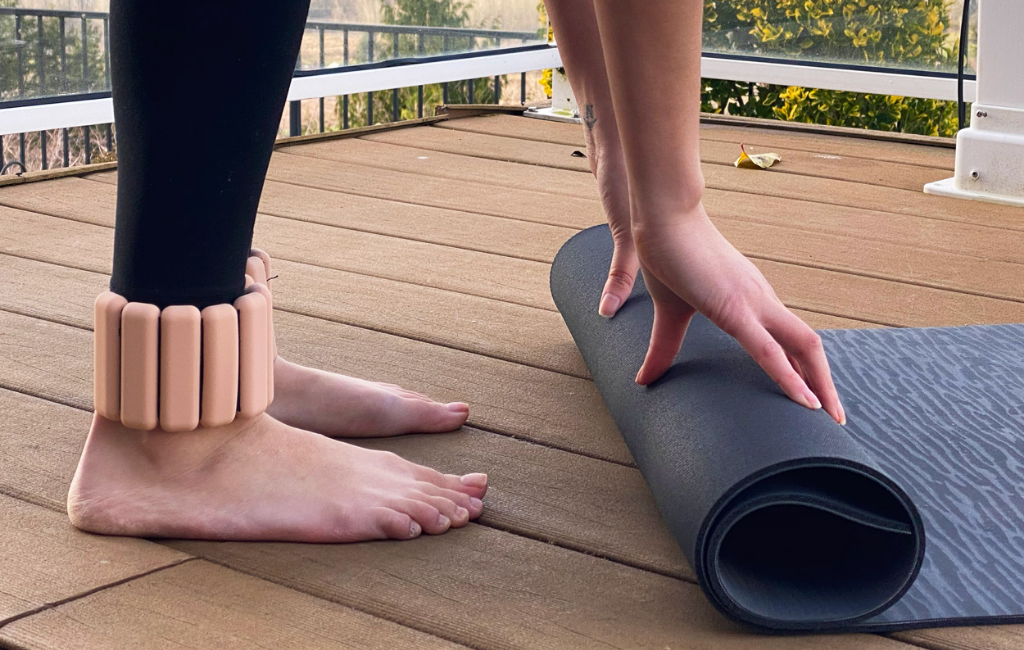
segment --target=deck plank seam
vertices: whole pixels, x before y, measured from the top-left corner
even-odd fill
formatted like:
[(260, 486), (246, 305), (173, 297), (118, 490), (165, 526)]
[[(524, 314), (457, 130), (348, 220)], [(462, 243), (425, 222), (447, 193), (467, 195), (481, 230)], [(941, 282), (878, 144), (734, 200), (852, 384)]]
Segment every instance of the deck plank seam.
[(194, 556), (179, 559), (165, 565), (103, 585), (94, 588), (53, 602), (44, 604), (22, 613), (0, 620), (0, 631), (6, 626), (17, 621), (95, 594), (162, 571), (199, 559)]
[[(15, 307), (9, 306), (0, 306), (0, 312), (8, 313), (35, 319), (46, 322), (70, 327), (92, 333), (93, 328), (70, 320), (62, 320), (39, 314), (21, 310)], [(39, 260), (29, 260), (33, 262)], [(73, 269), (77, 271), (83, 269)], [(74, 268), (72, 267), (62, 267), (65, 268)], [(43, 264), (48, 262), (39, 262)]]

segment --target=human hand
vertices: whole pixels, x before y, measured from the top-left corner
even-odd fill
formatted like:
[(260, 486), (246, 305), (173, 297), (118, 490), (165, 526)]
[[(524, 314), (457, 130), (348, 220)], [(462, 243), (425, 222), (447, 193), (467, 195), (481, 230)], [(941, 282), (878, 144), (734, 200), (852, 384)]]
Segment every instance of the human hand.
[(649, 349), (635, 382), (646, 386), (661, 377), (672, 364), (682, 345), (688, 324), (695, 313), (700, 312), (739, 343), (791, 399), (809, 408), (824, 408), (838, 423), (845, 424), (845, 414), (833, 383), (820, 336), (784, 306), (759, 270), (722, 236), (708, 218), (699, 202), (691, 211), (672, 220), (634, 226), (633, 233), (647, 288), (654, 302), (655, 314)]

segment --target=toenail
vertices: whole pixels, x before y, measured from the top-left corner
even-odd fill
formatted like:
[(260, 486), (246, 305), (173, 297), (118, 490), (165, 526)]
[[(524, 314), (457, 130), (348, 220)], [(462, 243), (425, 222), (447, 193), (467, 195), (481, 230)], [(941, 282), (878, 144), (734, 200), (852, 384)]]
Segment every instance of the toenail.
[(409, 537), (414, 538), (421, 534), (421, 528), (419, 524), (414, 521), (410, 523), (409, 532)]
[(471, 506), (474, 510), (478, 510), (482, 509), (482, 500), (471, 496), (470, 500)]
[(462, 476), (460, 480), (463, 485), (474, 487), (483, 487), (487, 485), (487, 475), (480, 473), (473, 473)]
[(464, 413), (468, 412), (469, 408), (468, 404), (460, 402), (446, 404), (446, 408), (451, 412), (460, 413)]
[(438, 519), (438, 523), (443, 529), (447, 529), (450, 525), (450, 519), (444, 515), (440, 515)]
[(468, 510), (462, 507), (458, 507), (456, 512), (457, 516), (460, 520), (468, 518), (469, 514)]

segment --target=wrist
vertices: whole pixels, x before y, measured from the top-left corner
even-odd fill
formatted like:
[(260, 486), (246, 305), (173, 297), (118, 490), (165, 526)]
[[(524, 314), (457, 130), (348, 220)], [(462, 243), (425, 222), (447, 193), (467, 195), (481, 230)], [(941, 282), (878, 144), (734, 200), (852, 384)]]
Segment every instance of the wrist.
[(704, 189), (704, 180), (702, 174), (698, 173), (676, 183), (670, 190), (663, 192), (652, 190), (640, 190), (632, 197), (631, 221), (634, 231), (634, 236), (663, 232), (665, 228), (673, 228), (702, 223), (708, 219), (702, 204)]

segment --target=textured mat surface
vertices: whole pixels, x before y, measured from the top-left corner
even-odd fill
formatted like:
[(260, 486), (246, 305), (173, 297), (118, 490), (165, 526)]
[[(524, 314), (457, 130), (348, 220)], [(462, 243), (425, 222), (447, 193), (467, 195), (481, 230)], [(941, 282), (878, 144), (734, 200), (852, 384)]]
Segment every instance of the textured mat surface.
[(727, 616), (767, 630), (874, 630), (1024, 621), (1024, 324), (922, 329), (836, 330), (821, 332), (850, 424), (842, 428), (821, 411), (810, 411), (790, 402), (736, 343), (703, 318), (695, 318), (676, 364), (657, 384), (643, 389), (632, 382), (646, 350), (654, 309), (641, 281), (615, 318), (608, 320), (597, 315), (598, 302), (613, 248), (607, 228), (601, 225), (574, 236), (560, 251), (550, 273), (552, 293), (598, 387), (669, 525), (711, 602)]

